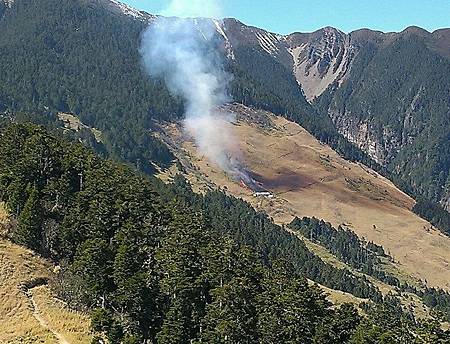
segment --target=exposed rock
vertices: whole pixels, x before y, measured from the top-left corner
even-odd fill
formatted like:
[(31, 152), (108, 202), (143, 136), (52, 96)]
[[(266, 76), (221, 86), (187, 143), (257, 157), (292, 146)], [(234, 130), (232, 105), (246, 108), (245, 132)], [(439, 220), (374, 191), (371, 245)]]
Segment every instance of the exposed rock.
[(289, 39), (291, 46), (289, 50), (293, 58), (293, 72), (305, 95), (308, 101), (312, 101), (326, 90), (328, 86), (335, 82), (339, 82), (345, 75), (349, 68), (356, 51), (355, 47), (351, 43), (349, 36), (338, 30), (333, 28), (328, 27), (309, 35), (299, 39), (298, 34), (293, 34)]
[(6, 5), (7, 7), (11, 8), (15, 1), (16, 0), (3, 0), (3, 1)]
[(330, 112), (330, 114), (336, 126), (339, 130), (346, 138), (368, 154), (373, 160), (382, 165), (386, 165), (398, 150), (399, 148), (398, 140), (395, 133), (388, 128), (383, 128), (381, 135), (368, 121), (359, 121), (350, 114), (346, 113), (339, 116)]

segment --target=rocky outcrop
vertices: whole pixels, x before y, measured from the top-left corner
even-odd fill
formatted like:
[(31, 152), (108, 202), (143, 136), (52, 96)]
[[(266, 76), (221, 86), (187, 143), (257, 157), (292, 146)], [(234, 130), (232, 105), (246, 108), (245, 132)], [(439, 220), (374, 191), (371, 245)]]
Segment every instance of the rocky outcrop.
[(5, 5), (10, 8), (11, 8), (15, 1), (16, 0), (2, 0)]
[(449, 211), (450, 213), (450, 191), (448, 191), (444, 197), (442, 199), (441, 203), (445, 210)]
[[(143, 11), (138, 10), (120, 1), (116, 0), (89, 0), (89, 4), (100, 6), (106, 9), (112, 13), (119, 15), (123, 15), (145, 22), (153, 20), (156, 16)], [(5, 0), (8, 1), (15, 1), (13, 0)]]
[(386, 127), (385, 127), (380, 130), (375, 128), (374, 124), (367, 120), (359, 120), (349, 113), (344, 113), (340, 115), (330, 112), (330, 115), (339, 131), (342, 134), (351, 142), (364, 151), (374, 160), (382, 166), (386, 166), (390, 161), (394, 157), (401, 147), (401, 143), (396, 132)]
[(293, 72), (305, 95), (308, 101), (312, 101), (319, 96), (334, 82), (338, 82), (344, 78), (350, 66), (356, 51), (350, 40), (349, 36), (338, 30), (330, 27), (327, 27), (318, 31), (308, 35), (300, 34), (294, 34), (288, 37), (289, 49), (293, 59)]
[(329, 27), (310, 33), (296, 33), (284, 36), (276, 34), (254, 27), (246, 25), (234, 19), (225, 19), (222, 23), (215, 22), (219, 35), (223, 37), (227, 50), (228, 57), (234, 57), (233, 49), (243, 45), (247, 46), (265, 53), (291, 70), (301, 88), (307, 100), (311, 102), (325, 91), (332, 83), (342, 81), (349, 69), (356, 52), (355, 46), (351, 43), (350, 36), (336, 29)]
[(233, 49), (227, 52), (229, 56), (234, 56), (233, 50), (243, 46), (251, 47), (252, 49), (260, 51), (271, 56), (275, 60), (286, 66), (292, 67), (292, 59), (287, 47), (286, 36), (273, 33), (267, 31), (253, 26), (248, 26), (237, 20), (232, 18), (227, 18), (220, 22), (219, 27), (216, 20), (217, 30), (220, 36), (224, 37), (225, 43)]
[(412, 144), (414, 140), (421, 131), (421, 127), (415, 119), (416, 111), (421, 109), (423, 88), (420, 88), (404, 111), (396, 116), (398, 121), (395, 125), (395, 129), (391, 128), (392, 124), (387, 124), (381, 125), (376, 119), (369, 116), (361, 116), (361, 113), (355, 114), (347, 109), (339, 109), (335, 107), (331, 107), (328, 113), (339, 132), (345, 136), (348, 140), (356, 145), (368, 154), (373, 159), (380, 164), (384, 166), (388, 165), (403, 147)]

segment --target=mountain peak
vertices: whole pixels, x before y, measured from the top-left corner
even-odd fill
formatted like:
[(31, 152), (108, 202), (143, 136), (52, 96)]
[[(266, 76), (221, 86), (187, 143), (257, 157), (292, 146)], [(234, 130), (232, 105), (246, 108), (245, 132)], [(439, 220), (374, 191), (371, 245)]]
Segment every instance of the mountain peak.
[(409, 34), (414, 34), (422, 36), (427, 36), (431, 34), (430, 32), (420, 27), (416, 26), (410, 26), (406, 28), (400, 33)]
[[(118, 14), (122, 14), (128, 16), (141, 20), (148, 20), (155, 17), (155, 16), (143, 11), (138, 10), (126, 4), (116, 0), (89, 0), (90, 2), (99, 4), (111, 11)], [(15, 1), (13, 0), (4, 0), (7, 1)]]
[(342, 31), (334, 27), (330, 26), (326, 26), (319, 30), (320, 31), (321, 31), (328, 34), (339, 35), (344, 35), (346, 34)]

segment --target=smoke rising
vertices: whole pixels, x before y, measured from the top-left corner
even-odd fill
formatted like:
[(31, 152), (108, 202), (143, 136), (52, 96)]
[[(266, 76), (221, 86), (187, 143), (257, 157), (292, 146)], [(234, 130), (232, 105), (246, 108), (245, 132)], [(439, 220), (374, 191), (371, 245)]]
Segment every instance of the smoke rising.
[(209, 0), (172, 0), (167, 8), (162, 12), (162, 16), (171, 17), (200, 18), (198, 17), (216, 18), (220, 17), (221, 11), (221, 7), (219, 1)]
[(220, 168), (229, 173), (235, 173), (239, 168), (237, 144), (227, 124), (233, 120), (233, 115), (224, 113), (217, 109), (230, 100), (226, 92), (230, 76), (224, 70), (221, 56), (218, 52), (219, 43), (214, 22), (208, 19), (179, 18), (194, 15), (217, 16), (219, 9), (216, 2), (195, 0), (186, 1), (174, 0), (164, 14), (178, 16), (169, 18), (159, 17), (143, 33), (140, 51), (146, 71), (152, 76), (162, 78), (172, 94), (180, 97), (184, 100), (185, 110), (184, 129), (194, 137), (198, 149)]

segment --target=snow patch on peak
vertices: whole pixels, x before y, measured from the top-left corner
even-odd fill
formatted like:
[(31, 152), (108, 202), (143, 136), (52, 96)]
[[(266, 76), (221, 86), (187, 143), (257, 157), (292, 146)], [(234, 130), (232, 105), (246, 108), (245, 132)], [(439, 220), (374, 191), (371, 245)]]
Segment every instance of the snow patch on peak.
[(235, 56), (233, 51), (232, 46), (225, 31), (226, 29), (222, 21), (216, 20), (218, 19), (212, 19), (213, 22), (219, 35), (223, 36), (226, 52), (227, 50), (227, 58), (234, 60), (235, 60)]
[(327, 26), (322, 29), (326, 34), (337, 36), (336, 35), (346, 36), (344, 35), (346, 34), (342, 31), (336, 28), (329, 26)]
[(217, 31), (224, 39), (228, 40), (228, 39), (225, 33), (223, 28), (222, 27), (222, 23), (218, 21), (220, 20), (214, 19), (212, 20), (215, 26)]
[(142, 13), (142, 12), (127, 5), (119, 1), (115, 0), (109, 0), (112, 4), (112, 5), (118, 9), (124, 14), (130, 16), (131, 16), (137, 19), (146, 19), (147, 16)]
[(267, 32), (257, 30), (255, 33), (257, 39), (261, 48), (271, 55), (272, 55), (278, 52), (279, 50), (278, 44), (279, 44), (282, 38), (282, 36)]

